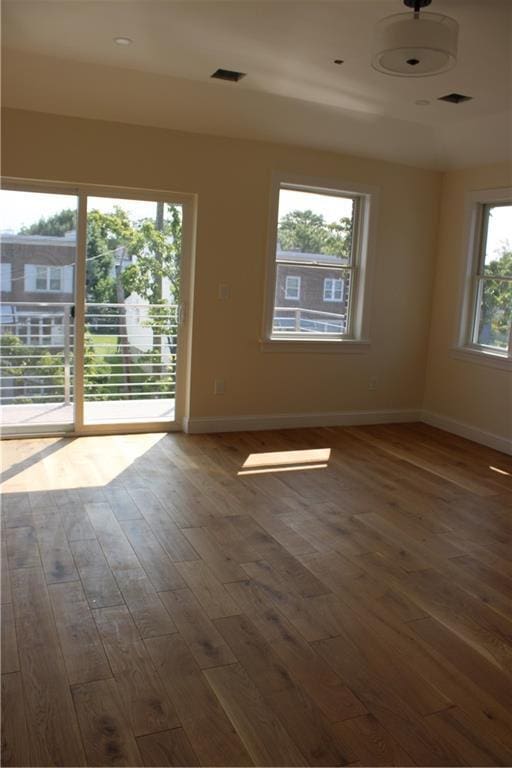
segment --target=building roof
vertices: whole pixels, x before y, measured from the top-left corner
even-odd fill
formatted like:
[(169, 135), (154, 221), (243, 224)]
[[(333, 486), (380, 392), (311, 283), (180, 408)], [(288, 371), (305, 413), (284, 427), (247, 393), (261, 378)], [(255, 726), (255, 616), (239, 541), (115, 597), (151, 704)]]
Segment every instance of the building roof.
[(348, 260), (334, 255), (319, 254), (313, 253), (308, 253), (297, 251), (285, 251), (278, 249), (276, 253), (276, 259), (280, 262), (302, 262), (306, 263), (317, 262), (322, 265), (345, 266), (348, 264)]
[(19, 244), (45, 246), (62, 246), (71, 247), (76, 245), (76, 231), (71, 231), (66, 233), (63, 237), (54, 236), (32, 235), (17, 234), (10, 232), (4, 232), (0, 233), (0, 240), (1, 244)]

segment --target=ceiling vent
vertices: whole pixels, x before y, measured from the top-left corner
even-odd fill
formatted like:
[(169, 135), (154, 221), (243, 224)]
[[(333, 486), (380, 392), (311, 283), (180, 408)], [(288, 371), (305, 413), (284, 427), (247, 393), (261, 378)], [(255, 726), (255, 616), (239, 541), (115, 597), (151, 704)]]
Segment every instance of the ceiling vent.
[(237, 82), (247, 75), (246, 73), (219, 68), (211, 76), (212, 78), (219, 79), (232, 82)]
[(451, 93), (446, 95), (438, 98), (439, 100), (455, 104), (463, 103), (472, 99), (473, 97), (457, 93)]

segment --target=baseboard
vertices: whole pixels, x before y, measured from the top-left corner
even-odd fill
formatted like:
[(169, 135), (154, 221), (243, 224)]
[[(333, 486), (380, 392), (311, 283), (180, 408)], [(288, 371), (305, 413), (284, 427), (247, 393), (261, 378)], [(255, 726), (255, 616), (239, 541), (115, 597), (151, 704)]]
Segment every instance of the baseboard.
[(392, 410), (325, 412), (295, 414), (247, 415), (224, 417), (200, 417), (183, 419), (183, 431), (192, 434), (301, 428), (312, 427), (341, 426), (372, 424), (399, 423), (420, 421), (508, 454), (512, 454), (512, 439), (504, 438), (436, 413), (411, 409)]
[(268, 430), (278, 429), (335, 426), (411, 422), (421, 420), (421, 410), (403, 409), (397, 410), (327, 412), (296, 414), (252, 415), (226, 417), (199, 417), (184, 419), (183, 427), (184, 431), (193, 434), (221, 432)]
[(502, 452), (512, 455), (512, 439), (505, 438), (485, 431), (442, 415), (428, 411), (423, 411), (421, 415), (420, 420), (430, 425), (455, 434), (459, 436), (473, 441)]

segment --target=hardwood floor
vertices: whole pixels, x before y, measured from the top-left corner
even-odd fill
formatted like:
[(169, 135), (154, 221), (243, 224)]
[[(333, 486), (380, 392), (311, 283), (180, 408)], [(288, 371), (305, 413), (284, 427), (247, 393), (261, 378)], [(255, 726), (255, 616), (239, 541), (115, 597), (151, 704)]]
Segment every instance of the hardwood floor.
[(9, 441), (3, 444), (4, 468), (2, 523), (2, 759), (5, 766), (167, 766), (512, 765), (512, 458), (421, 424), (408, 424), (198, 436), (176, 434)]

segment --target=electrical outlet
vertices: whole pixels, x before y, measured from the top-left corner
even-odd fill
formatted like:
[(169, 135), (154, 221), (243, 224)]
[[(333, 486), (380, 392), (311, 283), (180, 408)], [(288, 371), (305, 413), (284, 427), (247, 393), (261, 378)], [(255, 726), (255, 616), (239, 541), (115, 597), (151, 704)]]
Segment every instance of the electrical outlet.
[(215, 379), (214, 384), (214, 394), (216, 395), (220, 395), (224, 394), (225, 390), (225, 381), (222, 379)]
[(230, 291), (229, 290), (229, 285), (225, 283), (220, 283), (218, 286), (218, 299), (220, 300), (224, 300), (229, 298)]
[(375, 377), (371, 377), (369, 380), (368, 385), (368, 389), (371, 391), (375, 391), (377, 388), (377, 378)]

